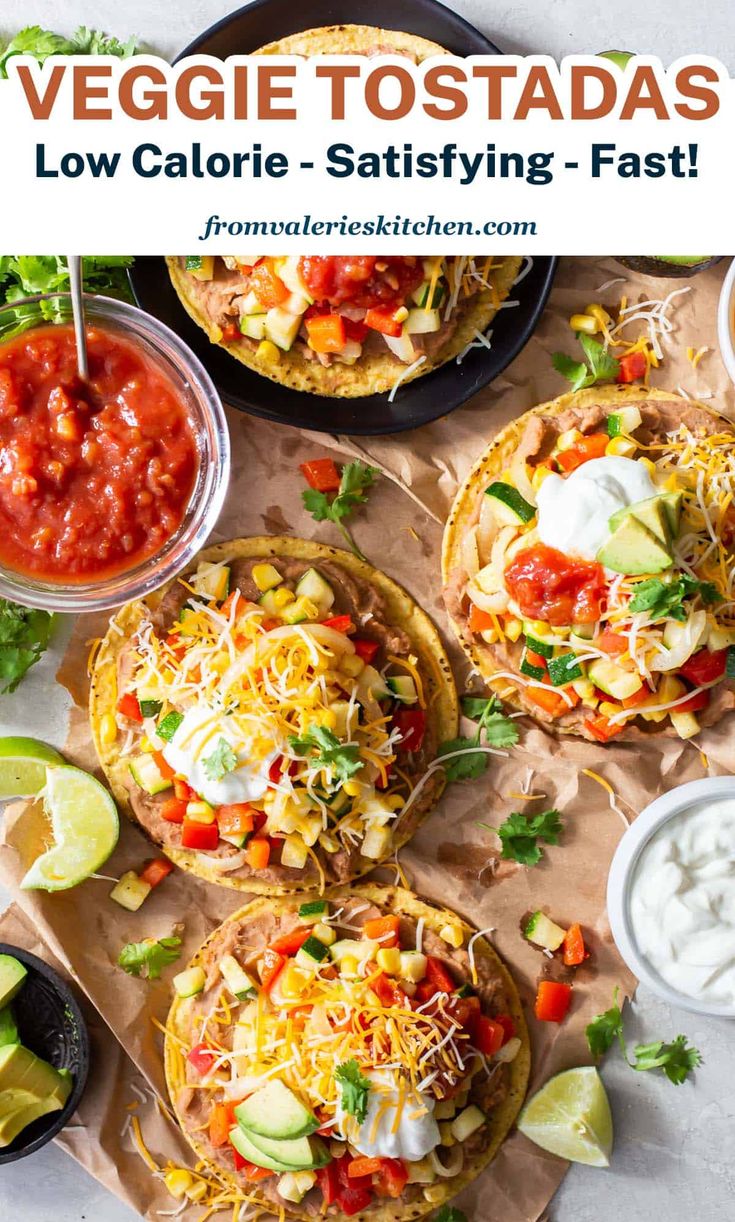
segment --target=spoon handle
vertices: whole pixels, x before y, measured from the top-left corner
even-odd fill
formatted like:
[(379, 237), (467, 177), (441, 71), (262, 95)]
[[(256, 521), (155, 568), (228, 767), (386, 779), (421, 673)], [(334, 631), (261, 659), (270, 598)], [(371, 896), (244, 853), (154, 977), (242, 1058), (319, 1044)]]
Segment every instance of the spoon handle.
[(77, 354), (77, 363), (79, 376), (86, 381), (89, 375), (83, 297), (82, 256), (67, 256), (68, 263)]

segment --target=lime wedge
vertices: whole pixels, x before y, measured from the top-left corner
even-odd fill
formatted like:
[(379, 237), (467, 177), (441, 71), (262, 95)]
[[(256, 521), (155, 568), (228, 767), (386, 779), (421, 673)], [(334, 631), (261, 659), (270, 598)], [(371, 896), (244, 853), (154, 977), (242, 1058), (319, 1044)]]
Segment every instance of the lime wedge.
[(50, 818), (54, 841), (54, 846), (37, 858), (21, 882), (22, 889), (62, 890), (75, 886), (97, 870), (108, 858), (117, 844), (119, 833), (118, 813), (110, 794), (93, 776), (79, 769), (69, 766), (51, 766), (47, 768), (44, 804)]
[(55, 749), (40, 741), (29, 737), (11, 736), (0, 738), (0, 800), (16, 797), (27, 797), (36, 795), (46, 782), (46, 765), (64, 764), (63, 757)]
[(521, 1112), (517, 1126), (520, 1131), (541, 1148), (568, 1160), (598, 1167), (608, 1166), (613, 1143), (613, 1125), (609, 1102), (602, 1081), (595, 1067), (583, 1066), (560, 1073), (549, 1080), (529, 1101)]

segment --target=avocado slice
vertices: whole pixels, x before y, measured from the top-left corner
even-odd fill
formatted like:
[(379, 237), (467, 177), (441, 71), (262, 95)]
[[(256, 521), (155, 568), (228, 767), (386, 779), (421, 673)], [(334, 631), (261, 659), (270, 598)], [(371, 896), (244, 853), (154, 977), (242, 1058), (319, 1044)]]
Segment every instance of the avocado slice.
[(673, 559), (670, 551), (653, 532), (633, 515), (627, 513), (597, 554), (597, 561), (610, 570), (630, 575), (656, 574), (672, 566)]
[[(12, 1110), (6, 1112), (0, 1116), (0, 1148), (6, 1147), (30, 1124), (37, 1119), (52, 1112), (60, 1110), (63, 1105), (56, 1101), (52, 1096), (44, 1098), (31, 1098), (29, 1102), (22, 1103)], [(18, 1094), (23, 1095), (25, 1091)]]
[(625, 519), (631, 515), (651, 531), (666, 549), (670, 548), (670, 539), (669, 518), (661, 497), (657, 495), (623, 508), (612, 515), (609, 521), (610, 530), (614, 532)]
[(16, 1088), (31, 1092), (37, 1098), (53, 1097), (62, 1107), (71, 1092), (71, 1076), (58, 1071), (21, 1044), (16, 1043), (0, 1047), (0, 1091)]
[(0, 1012), (0, 1047), (7, 1045), (19, 1043), (19, 1035), (17, 1026), (11, 1006), (7, 1005)]
[(683, 495), (681, 491), (674, 491), (661, 494), (660, 498), (668, 520), (669, 529), (672, 539), (679, 534), (680, 526)]
[(665, 278), (674, 278), (689, 277), (702, 271), (718, 262), (722, 256), (618, 256), (617, 261), (630, 270), (648, 275)]
[[(315, 1142), (313, 1150), (309, 1137), (304, 1137), (288, 1141), (274, 1141), (258, 1136), (257, 1143), (268, 1144), (269, 1153), (255, 1144), (255, 1136), (248, 1133), (241, 1126), (237, 1126), (230, 1131), (230, 1142), (242, 1157), (257, 1166), (278, 1172), (306, 1170), (322, 1166), (329, 1161), (329, 1156), (321, 1142)], [(276, 1157), (271, 1151), (275, 1151), (281, 1157)]]
[(267, 1139), (279, 1141), (297, 1139), (313, 1132), (318, 1126), (318, 1121), (312, 1112), (303, 1105), (293, 1091), (278, 1079), (273, 1079), (235, 1108), (235, 1116), (239, 1124), (246, 1129), (255, 1142), (257, 1134)]
[(13, 1000), (21, 988), (27, 976), (27, 970), (21, 962), (12, 956), (5, 954), (0, 954), (0, 1007), (3, 1007)]

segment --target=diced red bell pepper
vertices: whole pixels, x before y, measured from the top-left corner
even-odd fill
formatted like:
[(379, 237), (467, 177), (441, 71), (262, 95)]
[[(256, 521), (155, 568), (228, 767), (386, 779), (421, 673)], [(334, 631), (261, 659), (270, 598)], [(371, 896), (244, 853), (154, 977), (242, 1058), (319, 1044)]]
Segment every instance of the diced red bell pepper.
[(157, 768), (165, 780), (173, 780), (175, 776), (175, 771), (166, 760), (162, 751), (158, 750), (151, 753)]
[(690, 698), (675, 706), (671, 711), (677, 713), (694, 713), (702, 710), (709, 705), (711, 697), (710, 692), (705, 690), (694, 694)]
[(587, 719), (584, 723), (585, 728), (590, 732), (597, 741), (605, 743), (623, 731), (624, 727), (624, 723), (620, 723), (612, 725), (607, 717), (601, 715), (596, 717)]
[(216, 1149), (228, 1144), (230, 1132), (236, 1123), (233, 1105), (226, 1103), (215, 1103), (212, 1107), (209, 1118), (209, 1138), (211, 1143)]
[(219, 1054), (216, 1050), (214, 1050), (204, 1043), (199, 1043), (192, 1047), (187, 1056), (187, 1060), (200, 1075), (205, 1076), (210, 1072)]
[(274, 950), (270, 946), (264, 950), (261, 971), (261, 983), (264, 991), (268, 992), (287, 961), (285, 956)]
[(374, 307), (367, 310), (364, 321), (366, 326), (383, 334), (393, 337), (399, 337), (402, 332), (402, 322), (396, 319), (396, 306)]
[(278, 306), (288, 298), (289, 291), (286, 285), (275, 272), (272, 259), (266, 259), (253, 270), (250, 277), (250, 288), (264, 307), (268, 309)]
[(554, 718), (562, 716), (578, 703), (580, 698), (571, 686), (564, 689), (571, 702), (567, 702), (550, 684), (543, 680), (545, 686), (528, 686), (525, 690), (524, 694), (528, 700), (537, 705)]
[(176, 824), (182, 824), (185, 818), (187, 802), (176, 797), (165, 799), (159, 809), (162, 818), (168, 822)]
[(570, 1007), (572, 994), (572, 987), (566, 984), (549, 980), (543, 980), (539, 983), (535, 1006), (535, 1017), (540, 1021), (559, 1023), (564, 1019)]
[(148, 862), (140, 874), (140, 878), (151, 887), (155, 887), (166, 877), (172, 872), (174, 867), (172, 862), (166, 858), (155, 858)]
[(368, 328), (363, 320), (354, 320), (343, 316), (344, 329), (347, 338), (356, 342), (362, 343), (367, 335)]
[(242, 338), (242, 333), (239, 327), (236, 323), (232, 322), (226, 324), (222, 329), (222, 337), (225, 342), (230, 343), (236, 342)]
[(426, 980), (434, 986), (435, 991), (451, 994), (456, 990), (457, 985), (454, 978), (449, 970), (440, 959), (432, 956), (427, 957)]
[(702, 686), (716, 681), (725, 675), (728, 648), (712, 651), (706, 648), (695, 652), (679, 669), (681, 675), (696, 687)]
[(644, 353), (640, 351), (625, 354), (619, 358), (619, 371), (616, 380), (619, 383), (624, 384), (633, 382), (645, 376), (647, 369), (647, 361)]
[(323, 354), (338, 353), (342, 351), (347, 339), (343, 317), (338, 314), (323, 314), (305, 320), (305, 324), (309, 345), (314, 352)]
[(349, 1187), (341, 1189), (335, 1201), (338, 1208), (344, 1215), (351, 1217), (359, 1213), (370, 1205), (373, 1199), (372, 1190), (366, 1187)]
[(587, 956), (582, 930), (578, 923), (574, 923), (568, 928), (563, 941), (563, 961), (566, 966), (579, 966)]
[(269, 1178), (276, 1173), (265, 1168), (261, 1168), (245, 1159), (233, 1147), (233, 1151), (235, 1170), (242, 1173), (249, 1182), (256, 1182)]
[(401, 1159), (381, 1158), (380, 1165), (375, 1178), (375, 1189), (378, 1195), (398, 1199), (402, 1194), (408, 1180), (408, 1171)]
[(355, 628), (350, 615), (341, 615), (323, 621), (323, 626), (330, 628), (335, 631), (345, 635)]
[(282, 955), (289, 956), (294, 956), (311, 934), (311, 927), (301, 925), (291, 930), (287, 933), (278, 938), (270, 944), (270, 949)]
[(545, 671), (547, 670), (547, 659), (542, 655), (529, 648), (526, 648), (525, 655), (526, 660), (530, 665)]
[(210, 851), (217, 848), (219, 841), (219, 832), (216, 822), (209, 824), (204, 824), (185, 818), (182, 825), (182, 836), (181, 841), (182, 847), (202, 851)]
[(356, 654), (367, 664), (371, 663), (380, 647), (378, 642), (364, 638), (354, 638), (353, 643)]
[(221, 836), (241, 836), (251, 833), (254, 827), (254, 818), (255, 812), (249, 803), (234, 803), (220, 806), (216, 812), (216, 818), (219, 831)]
[(473, 1036), (481, 1015), (480, 1000), (476, 995), (470, 995), (466, 997), (459, 997), (452, 995), (449, 1000), (443, 1003), (443, 1012), (464, 1030), (468, 1032)]
[(503, 1045), (507, 1043), (515, 1036), (516, 1032), (515, 1024), (511, 1015), (502, 1014), (495, 1016), (495, 1020), (503, 1029), (504, 1034), (503, 1039)]
[(610, 439), (607, 433), (596, 433), (583, 437), (568, 449), (557, 454), (556, 459), (562, 470), (568, 473), (574, 470), (587, 461), (604, 456), (608, 444)]
[(651, 695), (651, 690), (645, 682), (644, 682), (639, 690), (631, 696), (624, 699), (621, 703), (623, 708), (628, 709), (637, 707), (642, 704), (646, 703), (649, 699)]
[(504, 1029), (501, 1024), (485, 1015), (479, 1014), (474, 1029), (473, 1042), (478, 1051), (486, 1056), (493, 1056), (501, 1047), (504, 1041)]
[(387, 1008), (395, 1007), (404, 1009), (407, 1005), (407, 996), (397, 982), (383, 973), (382, 973), (371, 983), (371, 987), (378, 997), (381, 1005)]
[(338, 491), (340, 483), (340, 476), (334, 461), (328, 458), (309, 460), (301, 464), (300, 469), (310, 487), (318, 491), (325, 492)]
[(477, 633), (494, 628), (496, 621), (492, 615), (471, 603), (469, 612), (468, 625), (471, 632)]
[(196, 800), (196, 794), (192, 787), (186, 782), (180, 778), (174, 776), (173, 786), (175, 798), (185, 802)]
[(399, 708), (393, 716), (393, 725), (401, 732), (401, 740), (397, 747), (398, 752), (414, 752), (420, 750), (425, 736), (427, 722), (425, 710), (415, 709)]
[(328, 1206), (335, 1203), (340, 1187), (339, 1164), (340, 1160), (334, 1160), (326, 1166), (317, 1170), (317, 1185), (322, 1193), (324, 1204)]
[(392, 948), (398, 946), (400, 920), (398, 916), (390, 914), (366, 921), (363, 926), (363, 934), (367, 939), (379, 941), (382, 948)]
[(143, 717), (137, 696), (132, 692), (126, 692), (118, 701), (117, 706), (117, 710), (120, 714), (137, 723), (143, 723)]

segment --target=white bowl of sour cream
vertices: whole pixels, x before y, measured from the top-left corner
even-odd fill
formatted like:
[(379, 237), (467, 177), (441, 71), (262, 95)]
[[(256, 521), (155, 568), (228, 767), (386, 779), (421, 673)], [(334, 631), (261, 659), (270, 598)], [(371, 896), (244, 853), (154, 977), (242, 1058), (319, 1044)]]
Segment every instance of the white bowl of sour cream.
[(670, 1004), (702, 1014), (735, 1018), (735, 775), (686, 783), (657, 799), (642, 812), (620, 841), (608, 875), (607, 904), (612, 933), (619, 951), (636, 976)]

